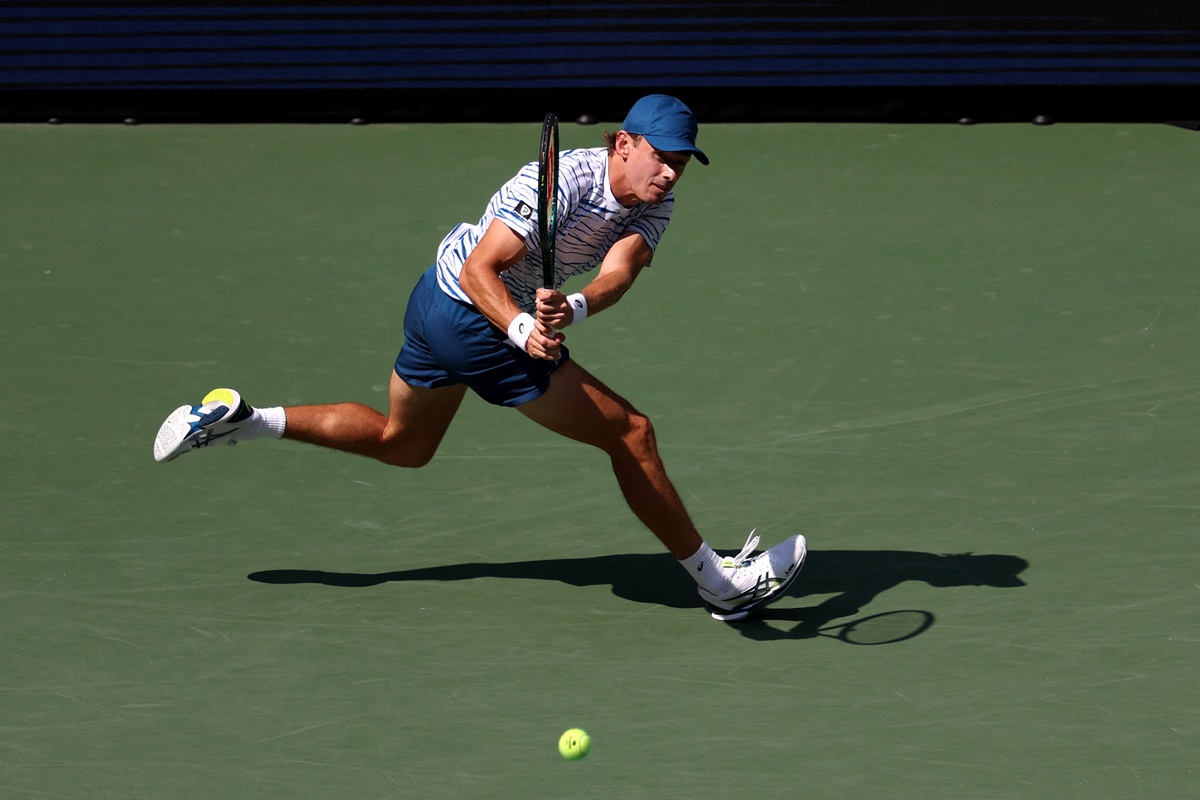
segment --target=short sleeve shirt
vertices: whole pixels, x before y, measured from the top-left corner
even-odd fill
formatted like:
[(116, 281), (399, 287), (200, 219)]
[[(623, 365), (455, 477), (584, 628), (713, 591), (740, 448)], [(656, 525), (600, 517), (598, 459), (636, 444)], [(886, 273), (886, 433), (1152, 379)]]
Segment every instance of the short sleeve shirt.
[[(656, 248), (669, 222), (674, 204), (673, 192), (657, 204), (642, 203), (627, 209), (614, 198), (609, 182), (607, 149), (603, 147), (562, 151), (559, 163), (558, 225), (555, 240), (555, 289), (569, 278), (595, 269), (618, 239), (628, 231), (639, 233), (652, 250)], [(437, 249), (437, 284), (445, 293), (462, 302), (472, 304), (458, 282), (463, 265), (494, 219), (498, 219), (523, 238), (528, 253), (500, 276), (522, 311), (533, 312), (536, 291), (542, 284), (542, 258), (537, 219), (538, 165), (534, 162), (526, 165), (494, 194), (478, 224), (461, 223), (448, 234)]]

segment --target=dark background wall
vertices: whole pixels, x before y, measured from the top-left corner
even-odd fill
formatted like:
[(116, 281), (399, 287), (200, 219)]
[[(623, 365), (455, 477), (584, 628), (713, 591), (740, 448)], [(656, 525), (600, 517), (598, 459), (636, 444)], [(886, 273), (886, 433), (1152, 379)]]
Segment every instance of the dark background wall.
[(0, 3), (0, 115), (6, 119), (129, 116), (193, 119), (526, 119), (552, 106), (562, 115), (618, 116), (632, 97), (653, 89), (678, 92), (706, 119), (1016, 117), (1045, 112), (1063, 119), (1176, 119), (1200, 117), (1200, 4), (1175, 1), (967, 0), (850, 0), (824, 3), (588, 2), (378, 2), (142, 0), (138, 2), (33, 0)]

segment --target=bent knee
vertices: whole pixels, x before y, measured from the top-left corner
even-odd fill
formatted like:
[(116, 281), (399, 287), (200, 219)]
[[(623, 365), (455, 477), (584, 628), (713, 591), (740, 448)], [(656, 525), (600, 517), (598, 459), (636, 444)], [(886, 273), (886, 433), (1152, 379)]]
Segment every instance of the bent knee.
[(624, 422), (621, 439), (626, 448), (634, 453), (656, 452), (657, 447), (654, 426), (649, 418), (639, 412), (631, 411)]
[(395, 458), (386, 458), (380, 459), (385, 465), (409, 469), (417, 469), (425, 466), (430, 462), (430, 458), (397, 457)]
[(434, 451), (420, 451), (409, 448), (385, 447), (377, 457), (378, 460), (387, 465), (397, 467), (414, 469), (426, 466), (433, 459)]

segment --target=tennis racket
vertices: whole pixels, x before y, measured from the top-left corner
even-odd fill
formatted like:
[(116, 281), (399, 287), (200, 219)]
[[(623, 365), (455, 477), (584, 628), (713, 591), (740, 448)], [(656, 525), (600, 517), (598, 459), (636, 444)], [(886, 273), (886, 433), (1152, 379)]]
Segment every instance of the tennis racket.
[(538, 187), (538, 209), (539, 231), (543, 270), (543, 287), (553, 290), (555, 281), (555, 240), (557, 224), (558, 154), (558, 121), (555, 113), (546, 114), (542, 130), (539, 160)]

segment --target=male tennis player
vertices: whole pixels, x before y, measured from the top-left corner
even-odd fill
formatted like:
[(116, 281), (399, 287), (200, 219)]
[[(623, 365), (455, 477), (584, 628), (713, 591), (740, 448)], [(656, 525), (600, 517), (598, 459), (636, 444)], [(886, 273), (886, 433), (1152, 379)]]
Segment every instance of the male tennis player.
[(262, 437), (286, 438), (371, 457), (397, 466), (420, 467), (431, 461), (468, 388), (492, 404), (513, 407), (547, 429), (605, 451), (629, 507), (687, 569), (715, 620), (737, 621), (780, 597), (803, 566), (807, 544), (800, 534), (752, 558), (760, 537), (752, 534), (735, 558), (721, 558), (699, 535), (660, 459), (651, 422), (571, 358), (560, 330), (602, 312), (620, 300), (652, 257), (674, 209), (673, 188), (693, 158), (707, 165), (709, 160), (696, 145), (697, 123), (691, 111), (675, 97), (651, 94), (635, 103), (617, 134), (605, 134), (606, 147), (564, 151), (560, 158), (555, 287), (598, 266), (598, 272), (582, 291), (569, 296), (541, 287), (542, 275), (537, 218), (537, 163), (527, 164), (492, 197), (477, 225), (460, 223), (440, 244), (435, 264), (422, 275), (410, 298), (404, 320), (405, 339), (391, 375), (389, 416), (358, 403), (254, 409), (231, 389), (214, 389), (199, 405), (182, 405), (163, 422), (154, 444), (154, 458), (161, 463), (221, 440), (231, 443)]

